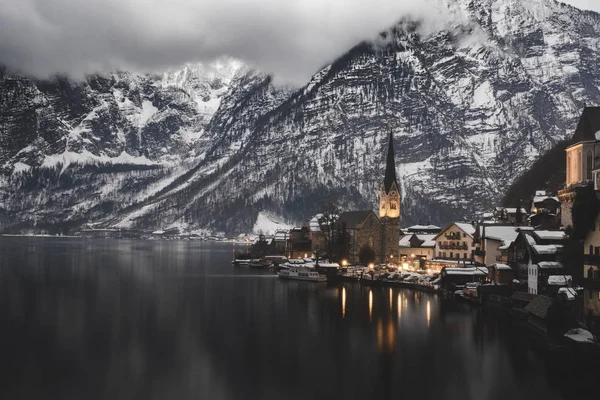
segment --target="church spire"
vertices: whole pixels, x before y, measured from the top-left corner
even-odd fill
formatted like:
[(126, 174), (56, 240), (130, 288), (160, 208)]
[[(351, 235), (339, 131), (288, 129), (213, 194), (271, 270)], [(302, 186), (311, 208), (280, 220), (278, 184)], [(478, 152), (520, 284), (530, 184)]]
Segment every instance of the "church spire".
[(390, 129), (387, 157), (386, 162), (386, 167), (384, 179), (384, 187), (385, 193), (389, 193), (394, 183), (396, 183), (396, 189), (398, 186), (396, 176), (395, 159), (394, 155), (393, 140), (393, 135)]

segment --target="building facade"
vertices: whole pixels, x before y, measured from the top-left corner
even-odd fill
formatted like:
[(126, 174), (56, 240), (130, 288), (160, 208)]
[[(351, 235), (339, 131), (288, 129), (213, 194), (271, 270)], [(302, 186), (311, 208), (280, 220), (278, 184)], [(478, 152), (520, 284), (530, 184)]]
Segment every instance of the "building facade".
[(476, 230), (473, 225), (466, 223), (453, 223), (442, 230), (439, 234), (435, 236), (435, 258), (439, 259), (458, 260), (471, 260), (474, 253), (478, 248), (474, 242), (474, 235)]

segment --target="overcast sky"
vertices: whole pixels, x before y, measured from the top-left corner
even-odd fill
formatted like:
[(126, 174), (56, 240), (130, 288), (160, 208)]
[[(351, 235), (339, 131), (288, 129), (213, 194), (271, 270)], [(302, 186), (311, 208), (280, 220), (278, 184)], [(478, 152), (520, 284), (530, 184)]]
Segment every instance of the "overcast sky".
[[(432, 3), (445, 0), (161, 0), (1, 0), (0, 13), (0, 63), (30, 75), (46, 77), (59, 73), (82, 79), (84, 74), (120, 68), (149, 71), (178, 66), (187, 62), (208, 62), (225, 55), (240, 59), (264, 72), (273, 73), (282, 80), (293, 83), (303, 83), (320, 67), (343, 53), (359, 41), (375, 37), (378, 32), (394, 24), (402, 15), (410, 14), (431, 19)], [(600, 10), (600, 0), (567, 0), (578, 7)]]

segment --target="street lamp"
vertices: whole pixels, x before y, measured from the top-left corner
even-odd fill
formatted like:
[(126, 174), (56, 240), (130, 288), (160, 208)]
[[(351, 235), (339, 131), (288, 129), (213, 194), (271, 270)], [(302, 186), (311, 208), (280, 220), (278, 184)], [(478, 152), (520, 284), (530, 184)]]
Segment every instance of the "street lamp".
[(347, 260), (345, 259), (341, 261), (343, 267), (346, 267), (347, 265)]

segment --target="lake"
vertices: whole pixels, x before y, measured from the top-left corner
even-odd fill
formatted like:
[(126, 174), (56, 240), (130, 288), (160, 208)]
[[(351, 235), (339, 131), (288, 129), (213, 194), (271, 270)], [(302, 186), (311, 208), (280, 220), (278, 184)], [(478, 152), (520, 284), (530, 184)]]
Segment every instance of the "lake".
[(386, 399), (410, 398), (431, 399), (565, 399), (578, 397), (578, 386), (553, 369), (531, 349), (522, 334), (471, 306), (442, 299), (436, 295), (404, 289), (368, 288), (353, 284), (320, 284), (280, 280), (270, 273), (232, 267), (232, 256), (244, 246), (213, 242), (54, 238), (0, 237), (0, 253), (1, 381), (0, 398), (5, 399)]

